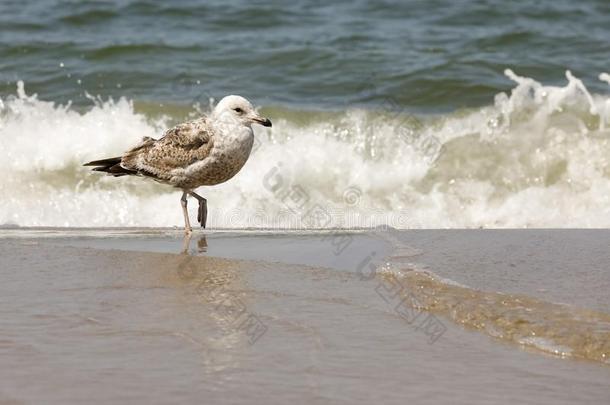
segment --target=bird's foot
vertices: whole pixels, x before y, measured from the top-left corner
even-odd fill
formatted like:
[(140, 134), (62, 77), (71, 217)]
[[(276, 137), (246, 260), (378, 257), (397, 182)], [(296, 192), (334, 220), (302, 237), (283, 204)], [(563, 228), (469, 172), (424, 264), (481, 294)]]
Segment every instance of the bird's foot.
[(199, 201), (199, 204), (198, 215), (197, 219), (199, 223), (200, 223), (202, 228), (206, 228), (207, 216), (207, 200), (203, 199)]

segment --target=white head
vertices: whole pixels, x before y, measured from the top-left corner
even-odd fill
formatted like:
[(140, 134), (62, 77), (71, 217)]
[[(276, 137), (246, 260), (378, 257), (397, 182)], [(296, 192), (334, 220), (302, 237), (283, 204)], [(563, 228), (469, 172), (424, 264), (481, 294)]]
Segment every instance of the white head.
[(220, 100), (213, 110), (212, 115), (215, 118), (230, 122), (237, 122), (250, 127), (254, 122), (270, 128), (272, 125), (271, 121), (267, 118), (260, 116), (249, 101), (243, 97), (236, 95), (229, 95)]

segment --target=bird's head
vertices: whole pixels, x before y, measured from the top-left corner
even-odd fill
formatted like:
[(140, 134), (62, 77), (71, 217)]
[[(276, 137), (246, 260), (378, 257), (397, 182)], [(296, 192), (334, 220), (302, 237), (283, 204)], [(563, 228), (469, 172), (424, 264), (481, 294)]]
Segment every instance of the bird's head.
[(229, 95), (220, 100), (220, 101), (215, 107), (212, 114), (215, 118), (229, 123), (233, 122), (248, 126), (250, 126), (255, 123), (268, 127), (272, 126), (271, 121), (267, 118), (260, 116), (249, 101), (243, 97), (236, 95)]

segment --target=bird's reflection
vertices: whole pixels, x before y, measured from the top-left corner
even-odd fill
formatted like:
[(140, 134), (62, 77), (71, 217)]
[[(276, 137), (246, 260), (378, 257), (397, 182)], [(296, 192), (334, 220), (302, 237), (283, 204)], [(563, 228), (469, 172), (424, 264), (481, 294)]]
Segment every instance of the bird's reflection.
[[(248, 305), (248, 295), (243, 293), (244, 285), (241, 268), (242, 264), (230, 260), (207, 257), (203, 253), (207, 252), (207, 240), (205, 235), (197, 236), (196, 249), (191, 250), (191, 235), (185, 235), (182, 248), (181, 255), (171, 255), (176, 261), (177, 274), (183, 286), (190, 289), (193, 294), (189, 297), (196, 297), (197, 304), (202, 305), (201, 313), (206, 315), (195, 323), (202, 323), (206, 326), (194, 330), (198, 332), (189, 335), (189, 340), (202, 342), (202, 346), (206, 346), (209, 339), (208, 332), (215, 329), (225, 335), (221, 338), (214, 338), (214, 343), (223, 345), (227, 350), (245, 342), (252, 345), (266, 332), (268, 327), (258, 315), (251, 310)], [(199, 339), (198, 333), (202, 334)]]
[[(196, 253), (199, 254), (206, 253), (208, 245), (207, 240), (205, 235), (200, 235), (197, 239), (196, 245), (197, 249)], [(192, 235), (187, 233), (184, 237), (182, 247), (181, 254), (187, 255), (191, 255), (190, 246)]]
[(182, 249), (180, 252), (180, 258), (177, 264), (178, 275), (182, 281), (191, 282), (199, 282), (200, 286), (208, 284), (215, 285), (224, 283), (228, 278), (228, 274), (219, 267), (213, 264), (204, 260), (208, 249), (208, 242), (206, 236), (202, 234), (195, 237), (195, 246), (191, 248), (192, 235), (185, 235), (182, 241)]

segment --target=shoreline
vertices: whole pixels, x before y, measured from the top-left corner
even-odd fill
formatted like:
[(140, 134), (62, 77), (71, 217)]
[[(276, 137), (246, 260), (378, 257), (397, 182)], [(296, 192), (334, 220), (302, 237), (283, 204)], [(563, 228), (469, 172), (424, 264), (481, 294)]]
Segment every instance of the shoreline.
[[(0, 231), (1, 302), (6, 326), (0, 348), (9, 359), (0, 374), (0, 398), (53, 398), (58, 402), (70, 402), (93, 393), (102, 399), (117, 400), (118, 392), (134, 386), (136, 402), (146, 402), (154, 394), (166, 399), (231, 398), (238, 404), (269, 393), (287, 399), (296, 389), (313, 403), (328, 402), (339, 391), (345, 403), (365, 403), (368, 394), (392, 404), (432, 393), (447, 400), (458, 386), (471, 387), (455, 398), (456, 403), (481, 403), (468, 394), (477, 389), (498, 403), (521, 402), (535, 393), (557, 403), (568, 403), (588, 398), (603, 403), (610, 369), (602, 363), (544, 355), (558, 348), (547, 340), (514, 343), (462, 319), (484, 321), (494, 307), (501, 315), (531, 321), (543, 335), (560, 332), (564, 319), (574, 323), (571, 311), (558, 312), (553, 302), (605, 304), (605, 294), (594, 301), (608, 277), (601, 266), (607, 260), (600, 248), (610, 239), (610, 231), (440, 231), (342, 232), (202, 232), (193, 234), (189, 254), (181, 254), (182, 235), (172, 231), (114, 230), (54, 230)], [(485, 292), (519, 298), (524, 288), (546, 282), (547, 292), (527, 291), (534, 301), (520, 300), (513, 313), (493, 303)], [(45, 376), (48, 384), (27, 395), (27, 382), (9, 371), (24, 366), (30, 376)], [(413, 295), (421, 307), (398, 307), (396, 299), (406, 292), (426, 291), (427, 296)], [(338, 256), (330, 236), (354, 238)], [(119, 386), (117, 393), (97, 391), (94, 380)], [(375, 372), (375, 387), (364, 392), (358, 387)], [(503, 383), (475, 388), (472, 384), (488, 377)], [(374, 278), (366, 275), (369, 261), (379, 268)], [(466, 317), (451, 319), (454, 302)], [(546, 388), (546, 393), (525, 388), (531, 382)], [(430, 328), (430, 319), (444, 328), (440, 335)], [(161, 368), (149, 369), (147, 358), (154, 358)], [(586, 286), (589, 301), (574, 293)], [(510, 284), (509, 271), (524, 282)], [(535, 267), (539, 280), (526, 277)], [(152, 380), (157, 386), (151, 393), (145, 390)], [(71, 391), (72, 380), (79, 381), (79, 389)], [(571, 274), (578, 265), (589, 271)], [(105, 363), (111, 364), (114, 372), (107, 375)], [(396, 277), (406, 290), (396, 290)], [(69, 380), (50, 370), (63, 370)], [(200, 252), (202, 235), (208, 244)], [(545, 263), (557, 266), (543, 272)], [(568, 256), (572, 261), (556, 267)], [(552, 276), (563, 282), (549, 283)]]

